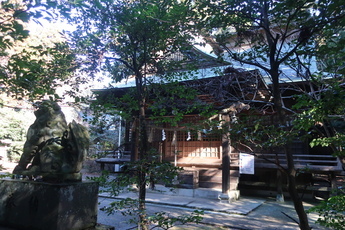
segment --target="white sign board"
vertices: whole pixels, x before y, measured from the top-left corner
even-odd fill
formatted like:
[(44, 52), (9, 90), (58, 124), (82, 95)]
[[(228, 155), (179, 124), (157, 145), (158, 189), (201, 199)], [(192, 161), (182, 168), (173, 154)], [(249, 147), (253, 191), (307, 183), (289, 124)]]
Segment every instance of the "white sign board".
[(249, 154), (245, 153), (240, 153), (240, 157), (239, 170), (240, 174), (254, 174), (254, 155)]

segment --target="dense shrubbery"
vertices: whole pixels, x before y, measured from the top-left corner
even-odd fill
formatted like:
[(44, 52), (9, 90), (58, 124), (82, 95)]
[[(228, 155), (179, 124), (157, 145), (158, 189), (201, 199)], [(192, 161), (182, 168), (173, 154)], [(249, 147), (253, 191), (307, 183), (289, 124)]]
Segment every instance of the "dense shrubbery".
[(0, 113), (0, 138), (1, 140), (6, 139), (8, 139), (14, 141), (20, 141), (24, 140), (26, 131), (25, 130), (25, 120), (26, 118), (24, 114), (20, 111), (18, 111), (18, 112), (13, 109), (9, 108), (1, 108)]
[(326, 227), (329, 227), (333, 229), (340, 230), (344, 230), (345, 228), (345, 194), (340, 194), (342, 195), (334, 196), (332, 197), (327, 200), (324, 201), (319, 205), (309, 210), (309, 212), (317, 212), (319, 215), (317, 222), (318, 223)]
[(23, 152), (23, 148), (24, 142), (13, 142), (9, 147), (7, 150), (7, 157), (10, 162), (18, 162)]
[(28, 118), (32, 116), (32, 111), (26, 111), (18, 109), (6, 107), (2, 107), (0, 110), (0, 145), (8, 145), (7, 156), (10, 161), (17, 161), (22, 153), (22, 148), (25, 141), (26, 136), (26, 132), (29, 126), (33, 120)]

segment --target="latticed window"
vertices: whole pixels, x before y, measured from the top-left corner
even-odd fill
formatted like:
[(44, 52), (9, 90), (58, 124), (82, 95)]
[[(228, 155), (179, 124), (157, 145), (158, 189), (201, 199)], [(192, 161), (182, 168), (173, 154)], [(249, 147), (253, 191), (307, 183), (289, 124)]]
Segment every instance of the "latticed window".
[[(220, 158), (221, 135), (204, 130), (197, 131), (193, 130), (192, 131), (180, 130), (173, 131), (172, 132), (170, 128), (166, 133), (165, 148), (165, 157), (174, 157), (175, 154), (177, 154), (179, 158), (182, 157), (203, 157)], [(196, 122), (201, 118), (192, 117), (184, 119), (184, 122)]]
[(175, 154), (177, 154), (178, 158), (185, 157), (203, 157), (215, 158), (219, 159), (221, 150), (221, 134), (214, 133), (209, 130), (205, 130), (200, 126), (202, 118), (197, 115), (195, 116), (190, 116), (186, 117), (180, 122), (178, 126), (171, 126), (167, 124), (164, 126), (156, 126), (153, 121), (148, 121), (148, 139), (150, 143), (156, 143), (160, 142), (163, 143), (163, 153), (166, 159), (170, 159), (175, 157)]

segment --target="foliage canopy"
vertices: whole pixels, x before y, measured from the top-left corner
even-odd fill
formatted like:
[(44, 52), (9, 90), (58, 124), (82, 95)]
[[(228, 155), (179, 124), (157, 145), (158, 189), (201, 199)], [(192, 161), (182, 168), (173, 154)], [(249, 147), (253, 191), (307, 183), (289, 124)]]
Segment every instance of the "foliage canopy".
[(53, 8), (51, 4), (43, 4), (33, 1), (23, 1), (7, 0), (1, 2), (0, 11), (0, 83), (5, 90), (19, 99), (26, 98), (32, 100), (40, 98), (46, 95), (55, 95), (55, 89), (75, 71), (76, 67), (74, 60), (74, 55), (65, 41), (56, 39), (56, 30), (54, 36), (51, 32), (49, 37), (44, 36), (44, 32), (40, 37), (35, 37), (29, 27), (30, 23), (39, 19), (53, 21), (53, 13), (45, 10)]

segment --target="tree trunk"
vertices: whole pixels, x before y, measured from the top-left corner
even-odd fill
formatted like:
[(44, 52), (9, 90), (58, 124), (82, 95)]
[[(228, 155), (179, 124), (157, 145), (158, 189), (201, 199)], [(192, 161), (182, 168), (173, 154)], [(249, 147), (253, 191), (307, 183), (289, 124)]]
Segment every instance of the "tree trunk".
[[(311, 230), (308, 220), (307, 215), (304, 209), (303, 203), (297, 191), (296, 184), (296, 172), (293, 159), (293, 156), (289, 147), (289, 143), (284, 144), (284, 150), (287, 162), (287, 170), (288, 187), (288, 191), (294, 204), (294, 207), (299, 219), (299, 225), (300, 229), (305, 230)], [(279, 70), (277, 65), (270, 73), (272, 78), (273, 86), (273, 94), (275, 107), (277, 111), (279, 122), (281, 125), (285, 125), (285, 115), (283, 109), (281, 94), (279, 86)]]
[[(136, 81), (136, 85), (138, 96), (139, 107), (138, 122), (139, 122), (138, 127), (139, 138), (138, 147), (138, 157), (141, 162), (146, 162), (147, 158), (148, 146), (148, 138), (146, 126), (146, 119), (145, 121), (146, 113), (146, 106), (145, 87), (143, 84), (143, 76), (137, 74)], [(146, 214), (146, 178), (147, 166), (145, 163), (138, 168), (138, 178), (139, 200), (138, 210), (139, 212), (139, 228), (143, 230), (148, 230), (148, 222)]]
[[(139, 167), (138, 175), (139, 195), (139, 212), (140, 228), (144, 230), (148, 229), (147, 223), (146, 212), (146, 178), (147, 166), (148, 165), (144, 164)], [(139, 122), (139, 160), (146, 162), (147, 158), (147, 142), (148, 142), (146, 126), (145, 115), (145, 101), (143, 98), (143, 102), (140, 109)]]
[[(227, 195), (230, 189), (230, 147), (231, 149), (230, 142), (229, 133), (227, 132), (223, 134), (222, 141), (222, 193)], [(221, 116), (224, 121), (224, 123), (228, 125), (230, 121), (230, 118), (228, 114), (225, 114)]]
[[(303, 203), (297, 191), (296, 186), (296, 172), (294, 168), (295, 167), (288, 167), (288, 190), (292, 200), (294, 204), (294, 207), (298, 216), (299, 220), (299, 226), (301, 230), (309, 230), (312, 228), (310, 228), (307, 215), (304, 209)], [(290, 155), (292, 154), (288, 154), (286, 155)]]
[(148, 228), (147, 218), (146, 213), (146, 175), (145, 165), (140, 167), (141, 171), (140, 169), (138, 173), (139, 187), (139, 204), (138, 208), (139, 212), (139, 223), (140, 229), (145, 230), (149, 229)]

